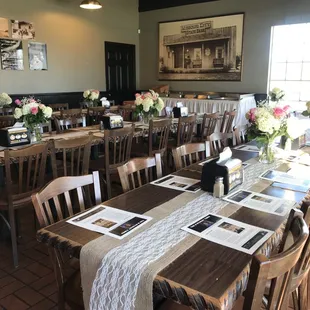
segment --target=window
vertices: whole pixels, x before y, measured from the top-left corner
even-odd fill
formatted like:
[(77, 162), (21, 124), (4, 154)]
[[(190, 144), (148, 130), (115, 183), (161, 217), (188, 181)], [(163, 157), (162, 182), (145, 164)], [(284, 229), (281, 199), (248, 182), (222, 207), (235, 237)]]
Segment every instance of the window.
[(272, 27), (271, 44), (269, 83), (268, 90), (278, 87), (284, 90), (286, 94), (285, 99), (290, 105), (296, 109), (304, 109), (304, 104), (306, 101), (310, 101), (310, 23), (303, 24), (299, 24), (279, 26)]

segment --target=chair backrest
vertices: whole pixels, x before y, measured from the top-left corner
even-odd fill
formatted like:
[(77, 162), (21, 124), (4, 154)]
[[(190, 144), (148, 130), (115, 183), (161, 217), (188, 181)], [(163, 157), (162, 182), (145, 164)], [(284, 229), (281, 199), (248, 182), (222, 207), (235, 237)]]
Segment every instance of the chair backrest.
[(215, 130), (216, 126), (219, 120), (219, 113), (214, 113), (210, 114), (204, 114), (201, 129), (201, 140), (204, 141), (208, 139), (206, 138), (215, 132)]
[(253, 259), (251, 265), (248, 285), (244, 294), (245, 298), (243, 310), (257, 310), (261, 309), (262, 302), (267, 284), (268, 281), (271, 281), (270, 289), (267, 300), (267, 310), (282, 310), (287, 309), (291, 283), (294, 270), (309, 235), (309, 231), (307, 225), (303, 219), (302, 211), (292, 210), (288, 219), (286, 231), (291, 233), (294, 241), (291, 247), (284, 251), (276, 255), (271, 258), (267, 258), (265, 255), (261, 254), (256, 255)]
[(52, 163), (53, 177), (56, 178), (60, 176), (78, 176), (88, 174), (89, 168), (90, 155), (93, 137), (93, 135), (83, 136), (83, 137), (67, 139), (53, 140), (52, 147), (51, 157)]
[(150, 120), (149, 125), (149, 133), (148, 137), (149, 145), (149, 156), (153, 156), (155, 153), (159, 153), (163, 156), (167, 149), (168, 144), (168, 140), (171, 127), (171, 120), (169, 119), (164, 119), (162, 120)]
[(88, 112), (87, 112), (89, 120), (91, 125), (95, 125), (100, 124), (101, 118), (104, 114), (105, 116), (106, 108), (101, 106), (102, 107), (92, 107), (88, 108)]
[(133, 112), (135, 111), (135, 107), (134, 107), (131, 105), (122, 105), (124, 106), (119, 106), (119, 112), (121, 116), (122, 116), (125, 121), (133, 121), (134, 119)]
[(66, 130), (73, 128), (82, 127), (84, 126), (84, 122), (82, 117), (70, 116), (66, 117), (68, 118), (54, 118), (55, 125), (57, 133), (60, 133)]
[(105, 152), (105, 166), (106, 170), (111, 169), (115, 169), (129, 161), (131, 152), (132, 142), (134, 131), (135, 126), (134, 125), (126, 127), (120, 129), (108, 130), (104, 130)]
[(0, 108), (0, 116), (4, 116), (13, 115), (14, 113), (15, 108), (13, 107), (2, 107), (4, 108)]
[(44, 184), (46, 164), (49, 143), (44, 143), (40, 144), (37, 144), (17, 150), (4, 150), (5, 169), (6, 181), (9, 202), (18, 199), (29, 197), (34, 192), (38, 191)]
[(72, 109), (60, 110), (60, 115), (61, 117), (59, 118), (66, 118), (75, 116), (76, 117), (82, 117), (82, 109), (76, 108), (77, 109)]
[(184, 117), (180, 117), (178, 122), (177, 137), (177, 146), (179, 146), (183, 144), (190, 143), (192, 140), (193, 136), (194, 128), (196, 124), (196, 115), (190, 115), (192, 116)]
[(40, 125), (40, 129), (42, 134), (47, 132), (50, 133), (52, 132), (52, 125), (51, 120), (49, 120), (45, 123), (41, 123)]
[[(84, 188), (93, 185), (94, 191), (95, 205), (101, 204), (101, 197), (99, 176), (99, 172), (93, 172), (93, 174), (81, 176), (69, 177), (63, 177), (55, 179), (39, 192), (32, 195), (32, 200), (39, 223), (41, 228), (52, 224), (73, 215), (78, 212), (85, 210), (85, 207), (90, 207), (94, 205), (89, 199), (89, 196), (84, 194), (89, 191)], [(74, 196), (78, 199), (73, 200)]]
[[(134, 131), (135, 126), (133, 124), (132, 126), (121, 128), (123, 129), (109, 130), (104, 130), (104, 142), (105, 154), (104, 158), (105, 164), (105, 177), (107, 184), (111, 184), (110, 183), (110, 174), (116, 170), (120, 166), (121, 166), (129, 161), (131, 152), (132, 142)], [(111, 186), (109, 185), (107, 187), (107, 195), (109, 199), (112, 197)]]
[(242, 128), (238, 129), (240, 128), (234, 127), (233, 130), (233, 134), (235, 138), (236, 145), (240, 145), (245, 143), (247, 142), (246, 135), (247, 129), (246, 127)]
[(15, 124), (16, 120), (14, 117), (15, 116), (0, 116), (0, 128), (4, 128), (13, 126)]
[[(294, 271), (294, 272), (290, 289), (291, 292), (294, 292), (308, 276), (310, 269), (310, 237), (308, 237), (308, 239), (306, 243), (302, 253)], [(309, 228), (310, 228), (310, 200), (304, 200), (301, 205), (301, 211), (302, 211), (304, 215), (304, 219)]]
[(236, 114), (236, 111), (230, 111), (232, 112), (225, 111), (223, 117), (221, 126), (220, 131), (220, 132), (225, 133), (231, 133), (233, 129), (233, 122), (235, 118)]
[(176, 168), (176, 170), (179, 170), (192, 164), (205, 159), (211, 156), (210, 144), (209, 140), (201, 143), (191, 143), (183, 145), (172, 150), (174, 161)]
[[(154, 180), (162, 177), (162, 173), (161, 156), (159, 153), (155, 153), (155, 157), (137, 158), (131, 160), (122, 166), (118, 167), (118, 171), (122, 186), (124, 192), (140, 187), (144, 184), (148, 183)], [(154, 168), (156, 168), (156, 177), (152, 177), (154, 176)]]
[(212, 134), (206, 139), (210, 142), (210, 146), (211, 154), (212, 156), (216, 155), (222, 152), (224, 148), (227, 144), (227, 135), (223, 133), (217, 132)]
[(68, 110), (69, 108), (69, 104), (67, 103), (58, 103), (54, 104), (50, 104), (49, 107), (50, 107), (54, 110), (52, 111)]

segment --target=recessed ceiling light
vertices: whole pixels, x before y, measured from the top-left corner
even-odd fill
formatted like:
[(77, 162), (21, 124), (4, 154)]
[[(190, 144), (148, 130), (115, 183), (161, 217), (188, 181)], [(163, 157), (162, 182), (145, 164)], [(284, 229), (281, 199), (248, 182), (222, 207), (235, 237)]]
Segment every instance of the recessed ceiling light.
[(86, 9), (92, 10), (101, 9), (102, 7), (101, 3), (99, 1), (93, 0), (83, 0), (81, 4), (80, 5), (81, 8)]

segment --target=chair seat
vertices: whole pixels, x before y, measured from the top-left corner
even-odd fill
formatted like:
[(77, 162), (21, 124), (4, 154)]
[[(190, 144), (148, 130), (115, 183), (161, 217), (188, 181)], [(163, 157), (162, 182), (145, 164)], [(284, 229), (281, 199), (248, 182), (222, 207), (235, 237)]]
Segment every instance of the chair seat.
[(84, 309), (83, 296), (82, 288), (81, 283), (81, 275), (79, 270), (69, 277), (65, 283), (64, 287), (65, 301), (72, 309), (80, 310)]

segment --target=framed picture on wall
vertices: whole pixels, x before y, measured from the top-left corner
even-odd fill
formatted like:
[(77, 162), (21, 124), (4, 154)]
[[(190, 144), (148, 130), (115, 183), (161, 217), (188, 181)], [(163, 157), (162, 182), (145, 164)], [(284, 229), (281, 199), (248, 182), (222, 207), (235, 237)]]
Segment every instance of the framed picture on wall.
[(22, 41), (9, 39), (0, 39), (1, 64), (1, 68), (4, 70), (24, 70), (23, 51)]
[(198, 80), (221, 81), (241, 81), (243, 53), (243, 41), (244, 13), (228, 15), (187, 20), (164, 22), (159, 22), (159, 80)]
[(35, 39), (35, 28), (33, 23), (24, 21), (12, 20), (11, 21), (12, 33), (12, 37), (13, 39), (22, 40)]
[(0, 38), (8, 38), (9, 36), (9, 28), (8, 19), (4, 18), (0, 18)]
[(47, 62), (47, 45), (43, 43), (34, 42), (30, 42), (28, 45), (28, 49), (29, 65), (30, 70), (46, 70), (48, 69)]

